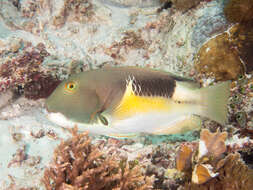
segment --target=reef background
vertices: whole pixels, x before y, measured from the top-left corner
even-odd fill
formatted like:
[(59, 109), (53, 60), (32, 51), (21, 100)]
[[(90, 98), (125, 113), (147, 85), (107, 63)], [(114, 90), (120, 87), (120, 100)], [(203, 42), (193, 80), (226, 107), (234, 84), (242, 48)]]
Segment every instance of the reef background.
[[(251, 11), (253, 7), (253, 0), (160, 0), (135, 1), (130, 0), (0, 0), (0, 159), (0, 189), (50, 189), (45, 173), (50, 175), (50, 167), (57, 163), (52, 155), (60, 155), (56, 152), (64, 147), (72, 147), (83, 143), (77, 134), (61, 128), (47, 120), (43, 107), (45, 99), (54, 89), (60, 81), (72, 74), (91, 69), (109, 66), (133, 66), (148, 67), (168, 71), (178, 75), (195, 79), (204, 86), (211, 85), (219, 81), (232, 80), (231, 95), (229, 103), (229, 123), (225, 126), (221, 126), (205, 118), (203, 127), (212, 132), (219, 130), (226, 132), (227, 138), (218, 135), (213, 141), (222, 142), (226, 148), (222, 149), (219, 155), (213, 155), (213, 150), (209, 150), (210, 154), (204, 155), (209, 158), (203, 162), (201, 157), (195, 160), (195, 165), (187, 164), (198, 149), (200, 135), (198, 131), (181, 135), (158, 136), (142, 136), (134, 139), (118, 140), (101, 136), (91, 138), (89, 147), (114, 160), (110, 162), (107, 158), (100, 159), (99, 154), (90, 156), (99, 163), (107, 163), (110, 167), (112, 172), (106, 173), (96, 170), (96, 175), (122, 175), (122, 179), (116, 176), (108, 180), (108, 189), (113, 184), (115, 188), (122, 187), (119, 181), (126, 181), (128, 189), (135, 189), (142, 188), (140, 184), (129, 180), (132, 175), (131, 171), (133, 167), (138, 180), (146, 180), (147, 184), (143, 189), (203, 189), (217, 185), (221, 189), (248, 189), (232, 182), (232, 187), (221, 184), (227, 184), (231, 181), (241, 181), (236, 172), (225, 168), (244, 168), (243, 176), (250, 177), (251, 173), (253, 156), (252, 140), (253, 136), (253, 82), (252, 78), (253, 60), (253, 16)], [(191, 179), (196, 167), (211, 165), (214, 171), (219, 173), (221, 185), (215, 181), (218, 177), (214, 177), (202, 184), (194, 184)], [(83, 185), (88, 183), (82, 181), (74, 182), (73, 175), (67, 181)], [(68, 152), (63, 156), (62, 164), (69, 162)], [(88, 150), (87, 146), (77, 146), (77, 150)], [(230, 176), (222, 175), (222, 171), (234, 173)], [(72, 189), (68, 183), (63, 189)], [(180, 151), (188, 156), (180, 157)], [(61, 177), (55, 179), (66, 180), (60, 173)], [(82, 176), (86, 176), (86, 167)], [(217, 163), (225, 167), (218, 167)], [(90, 169), (99, 167), (94, 165)], [(211, 161), (210, 155), (215, 159)]]

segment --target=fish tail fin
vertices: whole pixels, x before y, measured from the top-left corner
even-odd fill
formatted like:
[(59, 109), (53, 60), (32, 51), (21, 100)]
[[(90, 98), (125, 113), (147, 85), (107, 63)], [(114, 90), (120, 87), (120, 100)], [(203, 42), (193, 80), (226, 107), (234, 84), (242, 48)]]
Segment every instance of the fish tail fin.
[(227, 107), (228, 99), (230, 95), (230, 87), (231, 81), (227, 81), (215, 85), (206, 87), (199, 89), (198, 89), (202, 99), (201, 104), (202, 102), (203, 106), (201, 106), (200, 114), (213, 120), (223, 125), (227, 122)]

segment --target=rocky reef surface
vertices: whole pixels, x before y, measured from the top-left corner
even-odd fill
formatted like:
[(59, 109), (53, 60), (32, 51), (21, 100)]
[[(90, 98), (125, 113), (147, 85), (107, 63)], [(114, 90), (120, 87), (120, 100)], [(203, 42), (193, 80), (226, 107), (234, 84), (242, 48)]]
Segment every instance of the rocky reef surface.
[[(252, 187), (253, 149), (253, 87), (252, 70), (253, 30), (252, 0), (246, 0), (103, 0), (1, 0), (0, 5), (0, 170), (0, 189), (6, 190), (63, 189), (67, 190), (78, 189), (222, 189), (248, 189)], [(102, 136), (88, 137), (86, 133), (79, 134), (75, 129), (71, 130), (64, 129), (50, 122), (45, 116), (44, 101), (60, 82), (72, 74), (91, 69), (112, 66), (130, 66), (148, 67), (168, 71), (184, 77), (193, 78), (204, 86), (211, 85), (220, 81), (232, 80), (231, 95), (228, 106), (229, 114), (229, 123), (223, 126), (204, 118), (203, 130), (180, 135), (146, 136), (121, 140)], [(201, 179), (198, 174), (202, 172), (208, 175)]]

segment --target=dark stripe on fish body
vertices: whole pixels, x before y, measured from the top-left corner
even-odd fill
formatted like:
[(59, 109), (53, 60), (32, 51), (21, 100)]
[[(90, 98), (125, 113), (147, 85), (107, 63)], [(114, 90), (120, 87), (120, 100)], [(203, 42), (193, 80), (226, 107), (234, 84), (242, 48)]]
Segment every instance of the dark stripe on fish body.
[(132, 83), (132, 87), (134, 91), (135, 94), (139, 96), (153, 96), (168, 97), (172, 97), (176, 86), (176, 81), (171, 78), (163, 78), (137, 79), (133, 78)]

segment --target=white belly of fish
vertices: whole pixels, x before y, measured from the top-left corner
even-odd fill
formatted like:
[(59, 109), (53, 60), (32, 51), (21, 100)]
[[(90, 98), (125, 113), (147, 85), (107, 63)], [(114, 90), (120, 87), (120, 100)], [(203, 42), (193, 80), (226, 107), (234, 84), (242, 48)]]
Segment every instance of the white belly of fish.
[(67, 128), (71, 128), (77, 126), (80, 131), (87, 131), (91, 134), (95, 134), (111, 136), (120, 137), (118, 136), (123, 136), (127, 137), (129, 133), (130, 134), (137, 134), (141, 133), (154, 134), (167, 134), (182, 133), (191, 130), (197, 129), (201, 127), (201, 120), (198, 116), (182, 114), (173, 114), (154, 112), (150, 112), (143, 114), (139, 114), (126, 119), (118, 120), (114, 121), (112, 118), (108, 118), (109, 120), (109, 124), (110, 125), (106, 126), (101, 123), (93, 124), (87, 124), (75, 122), (68, 119), (61, 113), (52, 113), (48, 114), (48, 118), (53, 122), (63, 127)]

